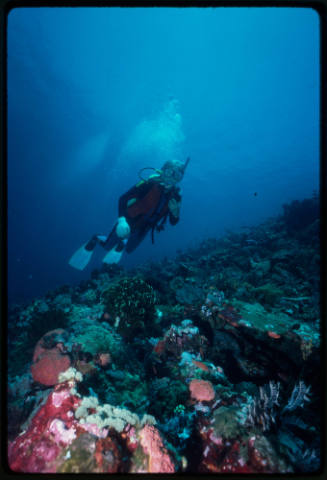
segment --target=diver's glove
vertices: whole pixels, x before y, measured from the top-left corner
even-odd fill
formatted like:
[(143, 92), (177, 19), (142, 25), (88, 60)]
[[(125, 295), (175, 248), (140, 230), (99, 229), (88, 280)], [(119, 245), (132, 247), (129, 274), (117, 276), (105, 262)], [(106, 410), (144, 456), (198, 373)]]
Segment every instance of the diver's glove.
[(119, 217), (118, 219), (118, 223), (116, 229), (116, 233), (119, 238), (124, 239), (128, 237), (130, 233), (130, 228), (127, 222), (125, 217)]
[(175, 198), (171, 198), (168, 203), (168, 207), (170, 212), (175, 218), (179, 218), (180, 208), (180, 202), (178, 202)]

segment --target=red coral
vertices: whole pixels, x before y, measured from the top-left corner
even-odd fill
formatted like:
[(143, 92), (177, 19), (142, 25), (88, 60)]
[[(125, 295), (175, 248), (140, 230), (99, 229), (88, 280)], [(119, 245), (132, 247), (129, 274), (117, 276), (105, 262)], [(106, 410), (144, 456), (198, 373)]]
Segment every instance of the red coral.
[(107, 437), (108, 438), (99, 439), (96, 443), (96, 451), (94, 455), (99, 471), (105, 473), (116, 473), (119, 471), (121, 460), (121, 456), (119, 448), (117, 444), (113, 438)]
[(69, 444), (73, 439), (77, 430), (77, 424), (73, 412), (82, 400), (72, 395), (67, 387), (59, 384), (55, 389), (48, 397), (46, 403), (42, 405), (32, 420), (27, 430), (10, 443), (8, 450), (8, 457), (9, 465), (12, 470), (17, 472), (44, 473), (55, 473), (57, 468), (56, 460), (67, 444)]
[(58, 384), (58, 377), (61, 372), (65, 371), (69, 368), (71, 364), (69, 356), (65, 355), (62, 355), (58, 349), (54, 347), (54, 349), (45, 350), (45, 352), (40, 356), (38, 361), (31, 365), (31, 370), (32, 376), (35, 381), (47, 386), (52, 386)]
[(202, 380), (194, 379), (190, 382), (189, 387), (189, 388), (191, 395), (191, 397), (198, 401), (209, 401), (213, 400), (215, 396), (215, 392), (211, 383), (212, 382)]
[(267, 438), (258, 436), (245, 437), (234, 440), (227, 439), (220, 435), (211, 428), (203, 428), (199, 431), (202, 441), (202, 458), (197, 471), (204, 473), (288, 473), (293, 472), (287, 466), (283, 460), (279, 458), (274, 449)]
[(175, 473), (175, 466), (166, 448), (164, 447), (162, 439), (158, 430), (154, 426), (150, 425), (145, 425), (140, 434), (140, 442), (143, 449), (146, 454), (149, 455), (148, 468), (148, 473)]
[(126, 445), (128, 449), (130, 452), (134, 452), (138, 446), (138, 440), (135, 427), (130, 425), (128, 423), (121, 435), (122, 438), (126, 441)]
[[(35, 381), (47, 386), (52, 386), (58, 384), (58, 375), (69, 368), (71, 364), (69, 356), (64, 354), (65, 352), (65, 348), (62, 342), (55, 343), (58, 335), (62, 335), (65, 331), (62, 329), (56, 329), (46, 333), (36, 344), (33, 355), (33, 363), (31, 367), (32, 376)], [(47, 345), (53, 347), (47, 349)]]
[(240, 454), (239, 447), (240, 445), (238, 440), (228, 446), (223, 440), (220, 446), (214, 445), (209, 442), (208, 443), (203, 453), (203, 459), (198, 470), (201, 472), (209, 473), (256, 473), (256, 470), (251, 467)]
[[(33, 362), (36, 362), (39, 358), (43, 354), (48, 350), (45, 345), (48, 339), (57, 335), (62, 335), (65, 331), (62, 329), (55, 329), (46, 333), (37, 343), (34, 350), (33, 357)], [(61, 349), (61, 347), (58, 348)]]

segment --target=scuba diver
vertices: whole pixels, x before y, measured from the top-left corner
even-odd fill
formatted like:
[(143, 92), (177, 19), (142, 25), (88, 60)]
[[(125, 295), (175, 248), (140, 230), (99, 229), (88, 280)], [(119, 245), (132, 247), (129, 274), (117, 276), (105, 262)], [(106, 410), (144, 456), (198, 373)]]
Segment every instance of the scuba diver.
[(182, 179), (190, 158), (188, 157), (184, 163), (177, 160), (166, 162), (160, 170), (149, 167), (142, 168), (139, 174), (146, 169), (155, 169), (155, 173), (146, 179), (141, 178), (139, 182), (119, 198), (119, 209), (118, 219), (108, 237), (101, 235), (95, 235), (72, 255), (69, 264), (76, 269), (83, 270), (89, 262), (97, 244), (101, 245), (108, 252), (103, 259), (104, 263), (109, 264), (118, 263), (124, 251), (130, 253), (134, 251), (150, 230), (152, 237), (152, 243), (154, 243), (154, 232), (163, 230), (168, 217), (171, 225), (176, 225), (179, 219), (181, 200), (180, 189), (177, 185)]

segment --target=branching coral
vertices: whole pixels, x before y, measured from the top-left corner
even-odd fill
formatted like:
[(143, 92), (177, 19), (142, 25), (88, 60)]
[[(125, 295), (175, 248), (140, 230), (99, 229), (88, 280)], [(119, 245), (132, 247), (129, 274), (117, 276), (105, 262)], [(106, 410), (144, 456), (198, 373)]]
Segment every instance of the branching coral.
[(139, 277), (132, 277), (130, 278), (123, 278), (103, 291), (102, 296), (103, 301), (108, 312), (113, 318), (118, 332), (122, 334), (125, 338), (130, 338), (145, 331), (146, 326), (151, 326), (151, 321), (155, 314), (156, 295), (152, 287)]

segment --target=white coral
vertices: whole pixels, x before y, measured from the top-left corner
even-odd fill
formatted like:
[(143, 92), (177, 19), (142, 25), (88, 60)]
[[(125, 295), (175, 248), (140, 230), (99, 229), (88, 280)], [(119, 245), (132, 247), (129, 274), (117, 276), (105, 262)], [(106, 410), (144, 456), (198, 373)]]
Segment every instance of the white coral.
[(60, 373), (58, 377), (59, 383), (61, 383), (65, 382), (69, 380), (74, 380), (78, 382), (81, 382), (83, 379), (81, 372), (77, 371), (75, 368), (71, 367), (70, 367), (65, 371)]
[[(129, 410), (113, 406), (109, 404), (100, 405), (96, 397), (84, 397), (80, 405), (75, 412), (75, 416), (81, 424), (95, 424), (101, 429), (108, 427), (113, 427), (116, 431), (121, 432), (127, 424), (144, 426), (146, 424), (155, 424), (156, 420), (153, 416), (145, 414), (141, 420), (138, 415), (129, 411)], [(88, 412), (92, 408), (92, 413)]]

